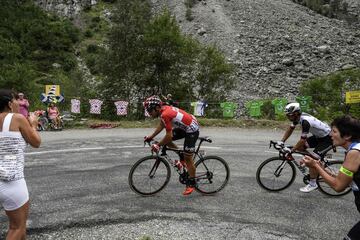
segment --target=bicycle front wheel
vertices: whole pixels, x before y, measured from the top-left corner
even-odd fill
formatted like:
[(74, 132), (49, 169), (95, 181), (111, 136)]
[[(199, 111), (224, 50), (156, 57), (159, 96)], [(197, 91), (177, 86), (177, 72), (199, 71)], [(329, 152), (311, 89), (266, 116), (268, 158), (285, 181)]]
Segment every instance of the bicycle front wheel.
[[(317, 178), (317, 182), (319, 190), (323, 193), (327, 195), (336, 197), (337, 196), (341, 196), (345, 195), (351, 191), (351, 187), (350, 186), (345, 189), (345, 190), (341, 192), (337, 192), (326, 183), (323, 178), (319, 175)], [(342, 167), (343, 161), (336, 160), (334, 161), (330, 161), (326, 167), (324, 168), (327, 173), (334, 177), (335, 177), (338, 175), (341, 165)]]
[(154, 156), (149, 156), (141, 159), (136, 162), (131, 169), (129, 175), (128, 180), (130, 188), (136, 193), (145, 196), (150, 196), (155, 194), (161, 191), (168, 183), (170, 179), (171, 173), (170, 167), (167, 161), (161, 158)]
[(197, 180), (196, 190), (204, 194), (213, 194), (218, 192), (222, 190), (226, 185), (229, 179), (230, 175), (230, 171), (228, 165), (225, 160), (217, 156), (207, 156), (202, 158), (195, 163), (196, 171), (196, 182)]
[(256, 174), (256, 179), (259, 185), (263, 188), (269, 191), (280, 191), (285, 189), (293, 183), (296, 176), (296, 171), (294, 165), (290, 161), (277, 157), (273, 157), (264, 161), (258, 168)]

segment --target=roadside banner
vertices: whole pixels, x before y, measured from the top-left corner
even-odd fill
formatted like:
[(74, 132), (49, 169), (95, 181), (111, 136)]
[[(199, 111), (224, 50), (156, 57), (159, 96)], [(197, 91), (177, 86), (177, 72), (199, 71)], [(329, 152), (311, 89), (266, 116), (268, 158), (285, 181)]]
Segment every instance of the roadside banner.
[(275, 113), (277, 115), (285, 115), (284, 111), (285, 107), (288, 102), (287, 99), (283, 98), (277, 98), (271, 101), (272, 105), (274, 105)]
[(60, 93), (60, 85), (45, 85), (45, 93), (42, 93), (40, 97), (41, 101), (44, 103), (48, 103), (52, 102), (55, 103), (64, 102), (64, 95)]
[(310, 109), (310, 104), (312, 100), (312, 97), (310, 96), (299, 96), (295, 98), (297, 99), (296, 100), (300, 105), (301, 111), (306, 112), (308, 112)]
[(245, 105), (251, 117), (260, 117), (262, 115), (261, 110), (261, 106), (265, 103), (261, 100), (252, 100), (254, 101), (247, 102)]
[(60, 85), (45, 85), (45, 94), (47, 95), (60, 96)]
[(346, 104), (356, 103), (360, 103), (360, 90), (358, 91), (352, 91), (346, 92), (345, 99), (346, 97)]
[(235, 115), (235, 110), (237, 109), (238, 105), (236, 103), (232, 102), (224, 102), (220, 103), (220, 105), (221, 109), (222, 107), (223, 113), (223, 117), (226, 118), (233, 118)]

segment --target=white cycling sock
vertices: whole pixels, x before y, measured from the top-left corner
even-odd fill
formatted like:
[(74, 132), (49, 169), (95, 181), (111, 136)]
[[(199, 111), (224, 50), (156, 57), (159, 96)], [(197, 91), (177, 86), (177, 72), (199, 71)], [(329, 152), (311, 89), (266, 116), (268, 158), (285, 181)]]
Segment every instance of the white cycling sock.
[(310, 184), (312, 186), (317, 186), (316, 179), (310, 179), (309, 185)]

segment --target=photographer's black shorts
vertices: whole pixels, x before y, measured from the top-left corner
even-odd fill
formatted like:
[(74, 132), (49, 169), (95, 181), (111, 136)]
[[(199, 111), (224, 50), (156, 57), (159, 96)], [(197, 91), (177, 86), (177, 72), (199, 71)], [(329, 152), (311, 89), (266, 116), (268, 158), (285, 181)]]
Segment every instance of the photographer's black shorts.
[(175, 128), (172, 132), (173, 136), (172, 140), (178, 140), (184, 138), (185, 138), (184, 143), (184, 152), (190, 153), (194, 153), (195, 152), (195, 148), (196, 142), (199, 136), (199, 131), (198, 131), (191, 133), (187, 133), (183, 130), (179, 128)]

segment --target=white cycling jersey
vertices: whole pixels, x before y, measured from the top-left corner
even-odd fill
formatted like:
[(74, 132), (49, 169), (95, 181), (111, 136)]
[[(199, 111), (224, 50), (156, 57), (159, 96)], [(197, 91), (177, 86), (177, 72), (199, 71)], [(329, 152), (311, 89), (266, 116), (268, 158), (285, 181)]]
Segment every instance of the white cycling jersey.
[(300, 117), (300, 118), (299, 122), (294, 122), (292, 123), (292, 127), (294, 127), (298, 124), (300, 123), (302, 127), (302, 137), (306, 138), (309, 133), (313, 135), (317, 138), (321, 138), (325, 137), (329, 135), (331, 131), (331, 129), (328, 124), (327, 124), (323, 122), (311, 115), (306, 113), (302, 113)]

